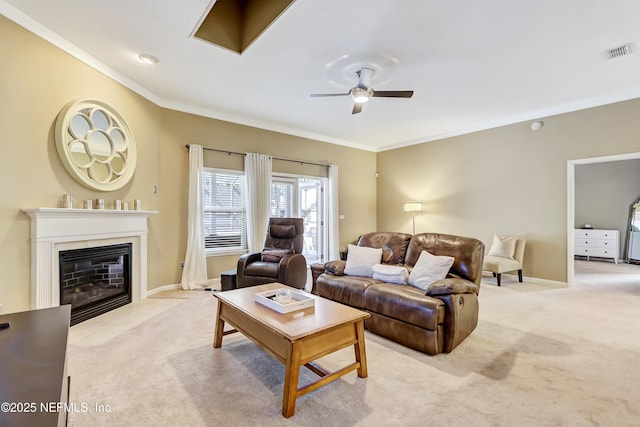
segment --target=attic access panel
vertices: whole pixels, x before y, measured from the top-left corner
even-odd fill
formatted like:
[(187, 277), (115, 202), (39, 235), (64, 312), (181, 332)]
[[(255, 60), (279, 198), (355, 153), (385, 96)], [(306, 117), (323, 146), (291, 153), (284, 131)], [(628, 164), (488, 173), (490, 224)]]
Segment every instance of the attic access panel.
[(296, 0), (217, 0), (203, 20), (194, 35), (195, 37), (241, 54), (248, 46)]

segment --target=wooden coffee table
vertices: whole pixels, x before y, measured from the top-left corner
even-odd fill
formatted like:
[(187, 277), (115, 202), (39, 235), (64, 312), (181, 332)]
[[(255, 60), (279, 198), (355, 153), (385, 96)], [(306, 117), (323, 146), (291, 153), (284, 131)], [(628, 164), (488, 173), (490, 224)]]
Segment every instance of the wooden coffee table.
[[(359, 377), (366, 378), (368, 374), (367, 369), (364, 333), (364, 320), (371, 314), (313, 295), (308, 295), (315, 300), (315, 306), (285, 314), (281, 314), (255, 301), (254, 293), (287, 286), (278, 283), (269, 284), (214, 293), (217, 300), (217, 320), (214, 336), (214, 348), (221, 347), (223, 335), (239, 331), (285, 365), (285, 372), (282, 411), (283, 416), (288, 418), (294, 415), (296, 398), (339, 378), (352, 370), (356, 370)], [(331, 373), (310, 362), (351, 345), (354, 345), (355, 361), (337, 371)], [(303, 365), (321, 377), (318, 380), (302, 388), (298, 388), (299, 369)], [(237, 329), (224, 332), (225, 321)]]

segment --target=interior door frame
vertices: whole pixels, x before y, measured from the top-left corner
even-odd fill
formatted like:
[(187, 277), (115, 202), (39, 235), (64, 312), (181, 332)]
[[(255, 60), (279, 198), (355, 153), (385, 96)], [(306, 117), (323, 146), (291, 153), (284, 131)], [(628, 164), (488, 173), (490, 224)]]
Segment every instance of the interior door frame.
[(640, 159), (640, 151), (634, 153), (620, 154), (570, 160), (567, 161), (567, 286), (571, 287), (575, 286), (574, 230), (575, 228), (575, 165), (601, 163), (624, 160), (631, 160)]
[[(300, 175), (298, 178), (313, 181), (317, 191), (316, 196), (316, 227), (316, 262), (325, 262), (324, 255), (326, 252), (326, 244), (327, 244), (325, 227), (326, 219), (325, 215), (326, 209), (326, 201), (324, 197), (324, 190), (326, 186), (326, 182), (327, 178), (322, 177), (306, 176)], [(298, 198), (301, 199), (302, 185), (298, 185)], [(300, 201), (300, 203), (299, 211), (302, 205)]]
[(317, 231), (318, 242), (318, 258), (325, 262), (328, 251), (328, 230), (327, 226), (328, 222), (328, 178), (326, 177), (298, 174), (275, 172), (272, 175), (272, 181), (280, 179), (284, 181), (290, 180), (295, 182), (294, 208), (299, 214), (300, 206), (300, 196), (299, 179), (306, 179), (318, 181), (320, 185), (320, 193), (317, 197), (321, 205), (317, 209), (319, 227)]

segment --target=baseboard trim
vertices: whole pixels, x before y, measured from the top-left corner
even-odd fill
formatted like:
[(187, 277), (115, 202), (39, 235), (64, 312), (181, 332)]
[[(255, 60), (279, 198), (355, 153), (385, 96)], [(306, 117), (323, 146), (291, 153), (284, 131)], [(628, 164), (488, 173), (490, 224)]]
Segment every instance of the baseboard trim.
[(166, 285), (155, 288), (152, 289), (147, 291), (147, 297), (149, 297), (163, 291), (179, 289), (181, 288), (181, 284), (172, 284), (170, 285)]
[[(552, 280), (537, 278), (524, 276), (523, 279), (533, 283), (546, 284), (550, 285), (568, 287), (568, 286), (567, 282), (556, 281)], [(512, 275), (516, 277), (518, 276), (516, 275)]]
[[(526, 276), (523, 276), (523, 281), (540, 284), (544, 284), (548, 285), (557, 286), (568, 287), (567, 282), (556, 281), (552, 280), (545, 279)], [(518, 280), (517, 274), (511, 274), (503, 273), (502, 276), (512, 278)], [(488, 273), (487, 279), (493, 278), (492, 273), (487, 271), (483, 271), (484, 273)]]
[[(164, 291), (171, 290), (180, 289), (182, 288), (181, 284), (173, 284), (169, 285), (164, 285), (147, 291), (147, 298), (157, 293)], [(221, 278), (215, 279), (208, 279), (206, 285), (202, 287), (204, 288), (206, 287), (212, 290), (221, 290)]]
[(217, 278), (213, 279), (209, 279), (207, 282), (208, 287), (212, 289), (212, 290), (216, 290), (218, 291), (222, 289), (221, 283), (221, 279), (220, 278)]

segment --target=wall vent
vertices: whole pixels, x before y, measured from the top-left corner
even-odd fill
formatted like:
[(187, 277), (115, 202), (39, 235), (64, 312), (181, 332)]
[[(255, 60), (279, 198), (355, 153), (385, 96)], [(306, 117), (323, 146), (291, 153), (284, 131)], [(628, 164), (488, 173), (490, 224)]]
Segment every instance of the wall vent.
[(607, 51), (607, 55), (609, 59), (613, 59), (619, 57), (631, 54), (633, 51), (633, 47), (631, 43), (627, 43), (627, 44), (617, 47), (610, 49)]

